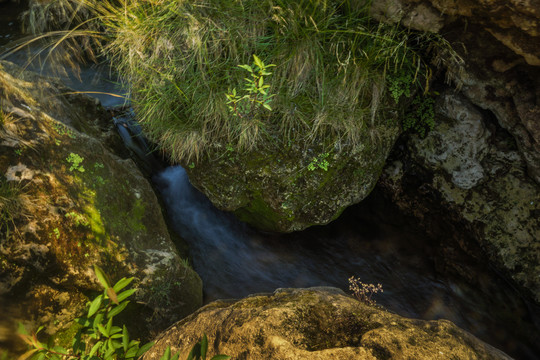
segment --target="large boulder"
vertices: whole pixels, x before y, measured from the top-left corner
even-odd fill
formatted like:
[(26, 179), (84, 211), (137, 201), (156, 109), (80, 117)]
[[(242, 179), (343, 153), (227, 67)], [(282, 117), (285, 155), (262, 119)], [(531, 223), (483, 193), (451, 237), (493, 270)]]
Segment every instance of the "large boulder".
[(379, 177), (389, 152), (400, 131), (395, 120), (388, 119), (386, 123), (380, 123), (374, 128), (361, 134), (361, 147), (347, 151), (335, 149), (325, 151), (323, 146), (308, 146), (302, 143), (294, 143), (289, 149), (252, 151), (241, 153), (225, 149), (214, 156), (202, 159), (195, 167), (185, 166), (192, 184), (200, 190), (220, 209), (234, 212), (238, 218), (258, 228), (271, 231), (286, 232), (302, 230), (312, 225), (326, 224), (339, 216), (345, 208), (362, 200), (371, 192)]
[[(516, 283), (532, 298), (540, 302), (540, 186), (526, 173), (526, 164), (513, 137), (498, 125), (492, 115), (473, 105), (465, 96), (452, 92), (442, 94), (436, 107), (437, 123), (434, 129), (423, 139), (413, 136), (405, 141), (405, 146), (394, 153), (382, 176), (379, 184), (401, 209), (417, 218), (419, 222), (435, 235), (442, 224), (450, 224), (446, 235), (452, 237), (461, 248), (475, 256), (483, 252), (491, 264)], [(463, 273), (464, 278), (468, 278), (470, 274)]]
[(158, 330), (197, 309), (202, 303), (202, 285), (199, 277), (180, 256), (171, 239), (158, 202), (152, 188), (131, 160), (118, 157), (111, 149), (120, 147), (120, 139), (114, 131), (110, 115), (93, 99), (73, 92), (52, 80), (21, 69), (7, 62), (0, 62), (0, 189), (0, 293), (3, 299), (2, 312), (31, 325), (45, 325), (50, 334), (66, 326), (100, 287), (92, 271), (92, 264), (99, 264), (115, 281), (123, 277), (136, 277), (137, 292), (135, 299), (139, 304), (138, 315), (130, 318), (144, 331)]
[(272, 294), (254, 295), (238, 301), (218, 301), (205, 306), (194, 314), (174, 325), (158, 337), (154, 346), (145, 356), (145, 360), (159, 359), (169, 345), (173, 352), (180, 352), (180, 358), (185, 358), (193, 345), (205, 332), (209, 340), (209, 356), (219, 353), (229, 355), (236, 359), (426, 359), (511, 359), (506, 354), (486, 344), (447, 320), (427, 321), (407, 319), (374, 306), (367, 305), (334, 288), (313, 288), (309, 289), (278, 289)]

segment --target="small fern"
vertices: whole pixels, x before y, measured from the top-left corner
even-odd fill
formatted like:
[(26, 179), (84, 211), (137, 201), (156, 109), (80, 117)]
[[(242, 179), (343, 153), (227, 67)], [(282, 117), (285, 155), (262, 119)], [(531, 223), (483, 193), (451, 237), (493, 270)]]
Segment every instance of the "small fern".
[(428, 131), (432, 130), (435, 124), (435, 114), (434, 107), (435, 101), (432, 96), (425, 96), (417, 95), (411, 104), (410, 111), (408, 111), (403, 120), (402, 126), (404, 131), (412, 130), (421, 136), (422, 138), (425, 137)]

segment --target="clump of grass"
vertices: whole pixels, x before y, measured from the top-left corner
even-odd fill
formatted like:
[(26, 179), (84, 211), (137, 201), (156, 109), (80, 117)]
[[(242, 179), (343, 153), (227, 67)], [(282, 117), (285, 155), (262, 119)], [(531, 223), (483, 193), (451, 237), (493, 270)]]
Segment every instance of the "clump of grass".
[[(319, 144), (341, 151), (355, 150), (378, 141), (388, 126), (395, 126), (396, 108), (403, 107), (403, 99), (388, 90), (392, 79), (408, 79), (399, 86), (411, 87), (404, 93), (413, 94), (419, 89), (426, 92), (431, 74), (424, 56), (432, 51), (452, 51), (438, 35), (408, 31), (397, 25), (378, 23), (369, 17), (370, 0), (330, 0), (121, 0), (107, 1), (85, 0), (54, 0), (39, 16), (30, 16), (33, 29), (42, 30), (51, 26), (41, 19), (60, 12), (56, 26), (68, 26), (75, 30), (91, 25), (87, 34), (99, 33), (100, 39), (107, 38), (108, 42), (99, 44), (131, 87), (135, 108), (148, 136), (176, 160), (188, 163), (206, 152), (221, 151), (225, 144), (232, 144), (238, 151), (268, 146), (281, 148), (292, 141), (306, 145)], [(276, 64), (267, 91), (273, 95), (272, 111), (262, 112), (251, 117), (235, 117), (228, 109), (224, 96), (230, 88), (241, 88), (245, 74), (237, 65), (250, 64), (254, 54), (268, 64)], [(248, 134), (257, 134), (256, 139), (247, 141)]]
[(29, 57), (28, 64), (35, 60), (43, 65), (47, 63), (54, 64), (53, 70), (60, 75), (67, 75), (66, 68), (78, 71), (80, 64), (90, 61), (97, 62), (101, 47), (103, 38), (101, 22), (96, 16), (91, 3), (84, 0), (52, 0), (48, 1), (30, 0), (27, 9), (22, 15), (23, 31), (30, 36), (21, 40), (15, 45), (15, 50), (19, 51), (31, 44), (40, 51), (29, 51)]
[[(256, 146), (271, 146), (291, 140), (308, 144), (321, 142), (338, 149), (352, 149), (361, 146), (373, 129), (386, 126), (396, 105), (388, 101), (387, 79), (394, 74), (409, 73), (411, 91), (422, 86), (429, 76), (429, 70), (421, 55), (429, 51), (430, 44), (438, 40), (437, 36), (410, 32), (397, 26), (374, 22), (368, 15), (369, 1), (287, 0), (189, 1), (152, 0), (148, 1), (125, 1), (121, 7), (99, 6), (106, 28), (115, 34), (107, 49), (114, 63), (132, 86), (137, 112), (149, 136), (177, 160), (189, 161), (217, 144), (233, 144), (241, 152), (244, 132), (264, 134)], [(228, 89), (240, 86), (244, 75), (237, 65), (250, 63), (254, 53), (266, 63), (276, 64), (268, 92), (275, 95), (271, 112), (258, 114), (256, 122), (244, 123), (244, 119), (232, 117), (222, 98)]]
[(0, 235), (7, 240), (9, 239), (12, 232), (17, 230), (15, 222), (16, 218), (22, 213), (21, 191), (21, 186), (18, 184), (13, 182), (9, 182), (2, 176), (0, 176)]

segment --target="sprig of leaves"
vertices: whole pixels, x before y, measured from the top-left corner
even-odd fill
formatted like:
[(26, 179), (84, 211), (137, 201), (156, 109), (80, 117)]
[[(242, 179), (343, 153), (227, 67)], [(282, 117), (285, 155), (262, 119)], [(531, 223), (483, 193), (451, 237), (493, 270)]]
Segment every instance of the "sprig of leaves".
[[(103, 293), (99, 295), (87, 304), (86, 316), (74, 320), (82, 326), (73, 339), (70, 349), (55, 345), (52, 336), (46, 344), (39, 341), (37, 336), (44, 326), (39, 327), (35, 333), (29, 334), (21, 323), (19, 326), (18, 334), (30, 348), (27, 352), (20, 356), (18, 360), (124, 360), (138, 359), (154, 345), (152, 341), (141, 346), (140, 341), (130, 339), (129, 332), (125, 325), (121, 327), (114, 325), (114, 318), (128, 306), (129, 302), (128, 298), (138, 290), (134, 289), (123, 290), (132, 282), (134, 278), (122, 278), (112, 286), (109, 278), (99, 266), (94, 265), (94, 272), (99, 282), (104, 289)], [(195, 344), (186, 360), (206, 360), (208, 345), (208, 340), (205, 333), (201, 340)], [(171, 355), (171, 350), (168, 346), (160, 360), (178, 360), (180, 354)], [(209, 360), (229, 360), (230, 356), (220, 354), (214, 356)]]
[(125, 325), (121, 327), (114, 325), (114, 318), (126, 308), (130, 302), (128, 298), (135, 293), (136, 289), (123, 290), (132, 282), (134, 278), (122, 278), (112, 286), (106, 274), (95, 264), (94, 271), (99, 282), (105, 290), (87, 305), (86, 316), (75, 319), (82, 327), (75, 336), (69, 350), (61, 346), (55, 346), (51, 338), (47, 344), (39, 342), (37, 335), (43, 327), (40, 327), (36, 333), (29, 335), (21, 325), (18, 335), (32, 348), (21, 356), (19, 360), (33, 359), (38, 360), (70, 360), (74, 359), (89, 360), (137, 359), (152, 347), (154, 343), (148, 343), (141, 346), (140, 341), (130, 339), (129, 333)]
[(254, 61), (252, 65), (243, 64), (237, 66), (251, 73), (249, 77), (244, 78), (245, 82), (245, 86), (243, 90), (248, 93), (242, 95), (238, 94), (235, 87), (226, 94), (228, 109), (234, 116), (242, 118), (248, 116), (253, 116), (255, 112), (262, 108), (272, 112), (270, 103), (275, 94), (268, 94), (267, 89), (271, 86), (265, 83), (264, 77), (273, 74), (267, 69), (277, 65), (271, 64), (266, 65), (259, 57), (253, 55)]

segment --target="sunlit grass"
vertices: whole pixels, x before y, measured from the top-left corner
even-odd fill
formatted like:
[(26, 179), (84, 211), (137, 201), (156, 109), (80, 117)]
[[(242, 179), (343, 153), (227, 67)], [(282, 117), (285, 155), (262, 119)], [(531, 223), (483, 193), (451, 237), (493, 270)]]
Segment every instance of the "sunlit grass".
[[(431, 51), (441, 53), (451, 48), (437, 35), (407, 31), (397, 25), (380, 24), (368, 17), (369, 1), (327, 0), (132, 0), (97, 1), (92, 0), (53, 0), (40, 8), (36, 5), (27, 17), (29, 29), (35, 32), (61, 28), (73, 33), (64, 35), (67, 51), (95, 58), (95, 49), (101, 49), (132, 89), (132, 97), (137, 114), (148, 136), (177, 161), (189, 161), (230, 143), (240, 152), (254, 147), (279, 146), (293, 142), (309, 145), (316, 143), (339, 150), (352, 150), (378, 140), (382, 128), (388, 126), (401, 106), (391, 99), (388, 89), (388, 80), (409, 73), (411, 90), (427, 88), (431, 71), (423, 57)], [(250, 119), (233, 117), (226, 106), (225, 95), (230, 88), (242, 88), (244, 73), (237, 65), (250, 63), (254, 53), (266, 63), (277, 65), (267, 79), (270, 93), (274, 94), (271, 112), (256, 114)], [(85, 30), (90, 40), (82, 40)]]

